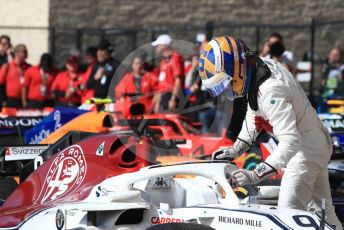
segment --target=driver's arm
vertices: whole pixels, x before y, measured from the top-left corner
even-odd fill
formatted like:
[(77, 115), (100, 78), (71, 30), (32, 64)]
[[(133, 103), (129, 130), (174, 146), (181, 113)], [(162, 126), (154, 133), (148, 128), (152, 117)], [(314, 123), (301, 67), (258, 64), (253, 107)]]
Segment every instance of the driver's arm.
[(255, 124), (255, 119), (256, 113), (251, 109), (249, 105), (247, 107), (247, 111), (244, 122), (243, 121), (242, 127), (237, 139), (233, 146), (238, 150), (242, 150), (239, 152), (243, 152), (247, 151), (255, 140), (257, 136), (257, 132)]
[(270, 125), (273, 127), (273, 132), (279, 140), (279, 143), (276, 149), (272, 152), (272, 154), (264, 161), (275, 169), (279, 169), (285, 166), (288, 162), (300, 149), (300, 135), (297, 127), (296, 116), (292, 106), (289, 101), (290, 101), (291, 95), (288, 94), (288, 90), (283, 86), (274, 86), (274, 88), (268, 91), (269, 92), (262, 97), (262, 106), (261, 110), (266, 116), (269, 120)]

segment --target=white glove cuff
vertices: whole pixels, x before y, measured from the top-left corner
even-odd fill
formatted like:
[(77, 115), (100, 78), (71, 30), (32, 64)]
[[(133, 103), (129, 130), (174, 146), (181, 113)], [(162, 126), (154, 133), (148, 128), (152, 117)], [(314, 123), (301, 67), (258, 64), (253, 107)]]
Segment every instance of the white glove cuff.
[(254, 170), (254, 172), (259, 179), (259, 181), (264, 180), (264, 179), (273, 175), (277, 173), (277, 170), (267, 163), (265, 162), (261, 162), (263, 163), (258, 164)]

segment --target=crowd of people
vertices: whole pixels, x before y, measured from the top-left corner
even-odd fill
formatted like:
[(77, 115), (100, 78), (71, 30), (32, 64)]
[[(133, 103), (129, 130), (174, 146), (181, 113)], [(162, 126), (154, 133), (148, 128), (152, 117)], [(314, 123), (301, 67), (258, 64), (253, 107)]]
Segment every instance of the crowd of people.
[(54, 61), (52, 55), (48, 53), (42, 54), (39, 63), (35, 65), (27, 64), (28, 50), (24, 44), (17, 44), (12, 48), (11, 40), (9, 36), (3, 35), (0, 38), (0, 101), (2, 107), (27, 108), (41, 109), (47, 106), (63, 106), (74, 107), (78, 106), (87, 100), (93, 97), (105, 98), (108, 94), (109, 85), (114, 74), (120, 63), (110, 55), (113, 50), (109, 41), (105, 40), (101, 40), (97, 47), (90, 47), (86, 49), (85, 59), (87, 63), (86, 67), (82, 66), (80, 55), (76, 52), (70, 54), (65, 62), (65, 66), (58, 68), (54, 65)]
[[(199, 52), (211, 39), (204, 34), (198, 34), (196, 40), (198, 48), (190, 57), (183, 57), (172, 45), (172, 38), (166, 34), (162, 34), (151, 44), (155, 49), (157, 56), (162, 58), (159, 66), (153, 66), (147, 62), (145, 51), (137, 51), (132, 59), (130, 70), (113, 80), (116, 71), (121, 63), (113, 57), (113, 47), (108, 40), (102, 39), (97, 46), (88, 47), (83, 58), (87, 65), (82, 64), (79, 52), (72, 52), (65, 61), (65, 66), (58, 68), (54, 65), (53, 57), (48, 53), (42, 54), (39, 63), (35, 65), (27, 64), (28, 50), (24, 44), (18, 44), (12, 47), (10, 36), (4, 35), (0, 36), (0, 106), (23, 108), (42, 108), (48, 106), (68, 106), (75, 107), (92, 98), (107, 98), (110, 90), (114, 90), (115, 100), (126, 103), (135, 100), (143, 104), (146, 113), (156, 113), (166, 111), (184, 113), (193, 121), (198, 121), (203, 125), (202, 132), (208, 131), (211, 125), (209, 121), (216, 121), (217, 131), (221, 132), (223, 115), (219, 109), (223, 99), (217, 98), (215, 103), (201, 83), (198, 72)], [(323, 66), (322, 95), (328, 97), (339, 95), (343, 91), (344, 83), (343, 78), (344, 66), (339, 48), (332, 48)], [(259, 57), (268, 57), (282, 63), (294, 75), (304, 71), (297, 68), (294, 63), (293, 53), (285, 48), (282, 36), (275, 31), (269, 35), (260, 52)], [(193, 109), (199, 105), (199, 109)]]

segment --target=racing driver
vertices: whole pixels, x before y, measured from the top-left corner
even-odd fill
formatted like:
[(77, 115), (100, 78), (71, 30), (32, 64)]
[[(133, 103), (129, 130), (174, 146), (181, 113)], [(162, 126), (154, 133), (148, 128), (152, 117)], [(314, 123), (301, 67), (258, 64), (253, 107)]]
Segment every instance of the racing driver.
[(259, 163), (253, 171), (240, 169), (232, 173), (232, 178), (240, 185), (255, 184), (275, 174), (279, 169), (284, 168), (284, 173), (281, 183), (278, 204), (280, 208), (285, 207), (306, 210), (312, 200), (319, 212), (322, 203), (322, 199), (326, 199), (326, 221), (338, 229), (343, 229), (336, 215), (331, 197), (327, 166), (332, 153), (332, 143), (330, 135), (319, 119), (302, 88), (291, 74), (279, 63), (267, 58), (260, 58), (246, 47), (242, 41), (231, 37), (218, 37), (212, 39), (201, 51), (199, 63), (199, 71), (203, 84), (214, 98), (223, 93), (230, 100), (240, 97), (246, 97), (248, 101), (247, 113), (239, 135), (233, 146), (214, 157), (216, 159), (235, 159), (250, 148), (262, 127), (278, 140), (278, 145), (264, 162)]

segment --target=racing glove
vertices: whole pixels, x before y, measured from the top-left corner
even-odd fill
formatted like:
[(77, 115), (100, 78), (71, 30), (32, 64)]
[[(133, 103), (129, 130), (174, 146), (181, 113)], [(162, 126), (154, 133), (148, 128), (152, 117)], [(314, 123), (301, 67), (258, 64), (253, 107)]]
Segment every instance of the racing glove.
[(240, 139), (237, 139), (231, 148), (226, 148), (213, 152), (212, 157), (213, 160), (226, 160), (231, 161), (237, 158), (245, 152), (250, 149), (250, 147), (248, 143)]
[(263, 163), (258, 164), (254, 170), (250, 171), (245, 169), (241, 169), (234, 171), (231, 173), (232, 179), (234, 179), (238, 185), (243, 186), (250, 184), (256, 184), (263, 180), (267, 179), (267, 178), (276, 174), (277, 170), (265, 162), (261, 162)]

